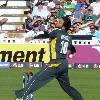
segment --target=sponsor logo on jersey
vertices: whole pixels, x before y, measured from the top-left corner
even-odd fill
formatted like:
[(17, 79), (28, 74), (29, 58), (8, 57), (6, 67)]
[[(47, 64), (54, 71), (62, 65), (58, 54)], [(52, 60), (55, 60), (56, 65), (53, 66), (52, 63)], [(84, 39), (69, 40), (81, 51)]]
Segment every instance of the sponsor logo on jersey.
[(63, 35), (61, 35), (61, 39), (68, 41), (69, 41), (69, 36)]

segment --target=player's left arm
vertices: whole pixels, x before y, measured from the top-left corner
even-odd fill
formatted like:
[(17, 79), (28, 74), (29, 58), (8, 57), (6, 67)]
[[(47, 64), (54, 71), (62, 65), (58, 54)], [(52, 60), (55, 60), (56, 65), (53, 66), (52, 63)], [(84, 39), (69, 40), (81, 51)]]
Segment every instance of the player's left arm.
[(47, 38), (55, 38), (57, 36), (58, 30), (53, 30), (52, 32), (48, 33), (49, 32), (44, 32), (44, 34), (40, 34), (40, 35), (34, 37), (34, 39)]

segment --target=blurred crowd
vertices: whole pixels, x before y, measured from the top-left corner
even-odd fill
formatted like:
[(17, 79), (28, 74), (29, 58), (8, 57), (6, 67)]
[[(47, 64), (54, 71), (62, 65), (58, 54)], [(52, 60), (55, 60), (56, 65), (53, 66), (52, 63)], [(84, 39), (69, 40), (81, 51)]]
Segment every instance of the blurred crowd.
[(23, 27), (27, 33), (25, 36), (25, 40), (28, 42), (38, 35), (43, 34), (47, 34), (53, 30), (55, 30), (57, 29), (56, 25), (60, 18), (65, 17), (63, 16), (68, 16), (71, 20), (71, 26), (69, 30), (68, 31), (69, 34), (74, 35), (92, 35), (99, 39), (100, 39), (100, 5), (100, 0), (66, 0), (31, 0), (31, 2), (29, 6), (30, 8), (30, 10), (27, 15), (27, 20), (26, 18), (25, 23)]
[(25, 28), (27, 32), (26, 37), (26, 41), (29, 41), (33, 39), (36, 35), (48, 33), (52, 31), (52, 30), (56, 30), (56, 24), (59, 20), (61, 18), (65, 16), (68, 16), (71, 20), (71, 27), (68, 31), (69, 34), (74, 35), (92, 35), (99, 39), (100, 37), (100, 4), (100, 0), (96, 0), (91, 1), (87, 0), (54, 0), (38, 0), (40, 1), (34, 0), (36, 1), (32, 1), (32, 4), (30, 8), (30, 12), (28, 13), (27, 18), (25, 21)]

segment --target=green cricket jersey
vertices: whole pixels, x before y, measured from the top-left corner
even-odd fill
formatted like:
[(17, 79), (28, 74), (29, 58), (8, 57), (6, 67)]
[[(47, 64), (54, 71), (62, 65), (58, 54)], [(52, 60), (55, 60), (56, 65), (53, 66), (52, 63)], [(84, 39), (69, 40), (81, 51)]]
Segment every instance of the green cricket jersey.
[(49, 34), (51, 39), (50, 44), (50, 49), (51, 47), (50, 51), (51, 55), (51, 59), (66, 59), (66, 54), (68, 50), (70, 47), (71, 44), (72, 46), (72, 41), (70, 37), (65, 30), (66, 29), (62, 29), (60, 30), (55, 30), (53, 31)]

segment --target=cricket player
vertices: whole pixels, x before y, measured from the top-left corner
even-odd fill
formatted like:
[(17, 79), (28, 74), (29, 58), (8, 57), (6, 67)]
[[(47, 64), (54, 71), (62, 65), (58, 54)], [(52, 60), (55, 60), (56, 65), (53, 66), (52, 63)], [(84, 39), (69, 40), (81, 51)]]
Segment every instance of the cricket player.
[(18, 99), (18, 100), (25, 99), (25, 97), (31, 93), (35, 92), (37, 90), (43, 86), (51, 80), (55, 78), (56, 78), (60, 85), (63, 90), (74, 100), (84, 100), (80, 93), (74, 88), (70, 86), (70, 84), (68, 74), (68, 63), (66, 59), (66, 55), (68, 51), (70, 56), (73, 57), (76, 52), (75, 48), (72, 44), (72, 41), (70, 37), (67, 32), (67, 31), (70, 27), (71, 26), (71, 22), (69, 18), (68, 17), (64, 17), (60, 19), (59, 19), (57, 23), (56, 24), (56, 28), (58, 28), (58, 29), (53, 31), (49, 34), (50, 40), (51, 38), (50, 45), (50, 55), (51, 53), (50, 57), (51, 61), (47, 64), (43, 64), (43, 68), (37, 73), (35, 74), (26, 86), (26, 87), (20, 90), (15, 91), (15, 94)]

